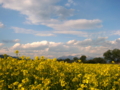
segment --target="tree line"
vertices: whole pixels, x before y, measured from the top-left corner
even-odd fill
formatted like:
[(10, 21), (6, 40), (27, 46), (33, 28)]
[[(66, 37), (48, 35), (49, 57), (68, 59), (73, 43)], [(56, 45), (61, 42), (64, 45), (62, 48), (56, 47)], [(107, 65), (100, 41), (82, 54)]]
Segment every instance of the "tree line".
[(108, 63), (106, 62), (111, 63), (112, 61), (116, 63), (120, 63), (120, 49), (114, 49), (112, 50), (107, 50), (107, 51), (103, 53), (103, 58), (101, 57), (97, 57), (92, 59), (86, 60), (87, 59), (86, 55), (82, 55), (80, 58), (76, 57), (73, 58), (73, 60), (68, 59), (70, 58), (62, 59), (58, 59), (58, 61), (63, 61), (71, 63), (72, 62), (78, 62), (78, 60), (81, 60), (81, 62), (86, 63)]

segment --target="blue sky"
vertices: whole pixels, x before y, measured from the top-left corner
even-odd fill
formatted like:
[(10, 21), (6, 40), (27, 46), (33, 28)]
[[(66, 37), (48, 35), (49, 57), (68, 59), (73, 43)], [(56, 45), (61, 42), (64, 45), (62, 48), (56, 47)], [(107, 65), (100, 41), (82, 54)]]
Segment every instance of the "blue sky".
[(82, 55), (98, 57), (103, 55), (103, 53), (109, 49), (113, 49), (117, 48), (120, 49), (120, 15), (120, 1), (118, 0), (63, 0), (11, 0), (0, 0), (0, 54), (4, 54), (5, 53), (11, 55), (15, 55), (13, 50), (18, 50), (20, 51), (20, 55), (24, 55), (33, 57), (36, 56), (41, 56), (43, 55), (50, 58), (57, 57), (72, 55), (73, 56), (80, 56)]

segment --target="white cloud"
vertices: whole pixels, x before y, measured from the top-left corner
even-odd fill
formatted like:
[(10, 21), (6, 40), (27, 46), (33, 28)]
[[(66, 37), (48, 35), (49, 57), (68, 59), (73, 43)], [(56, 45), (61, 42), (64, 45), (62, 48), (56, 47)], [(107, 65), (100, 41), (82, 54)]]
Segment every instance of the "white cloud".
[(11, 55), (13, 52), (13, 50), (9, 50), (10, 48), (11, 47), (7, 47), (3, 44), (5, 43), (0, 43), (0, 55), (6, 54)]
[[(66, 30), (67, 31), (60, 30), (62, 31), (58, 30), (46, 31), (36, 31), (31, 29), (27, 29), (16, 27), (12, 27), (12, 28), (16, 34), (17, 33), (30, 34), (32, 34), (38, 36), (56, 36), (56, 34), (70, 34), (79, 36), (84, 37), (88, 37), (88, 33), (86, 32), (80, 31), (76, 31), (68, 30), (70, 31)], [(90, 33), (89, 34), (90, 36)]]
[(72, 0), (68, 0), (68, 2), (64, 5), (70, 7), (72, 4), (75, 5), (77, 4)]
[(24, 49), (28, 49), (27, 48), (29, 49), (32, 48), (36, 48), (40, 47), (44, 48), (43, 47), (48, 45), (48, 41), (43, 41), (39, 42), (35, 42), (31, 43), (23, 44), (20, 46)]
[(83, 41), (78, 41), (74, 43), (76, 45), (87, 46), (91, 45), (89, 46), (100, 46), (106, 44), (104, 43), (108, 43), (107, 39), (106, 41), (107, 37), (99, 37), (96, 39), (86, 39)]
[(18, 43), (14, 44), (11, 48), (13, 49), (17, 49), (20, 45), (20, 43)]
[(85, 29), (91, 29), (98, 28), (102, 27), (101, 23), (102, 21), (98, 19), (89, 20), (85, 19), (80, 19), (76, 20), (72, 20), (64, 21), (64, 23), (58, 24), (47, 24), (47, 26), (54, 28), (56, 30), (62, 30), (60, 31), (64, 30), (62, 31), (67, 30), (71, 30), (78, 29), (76, 30)]
[(66, 43), (68, 44), (73, 44), (77, 42), (77, 40), (71, 40)]
[(38, 34), (34, 34), (37, 36), (56, 36), (53, 34), (47, 33), (49, 34), (45, 33), (40, 33)]
[(54, 34), (53, 34), (50, 32), (43, 31), (45, 32), (41, 31), (36, 31), (31, 29), (27, 29), (16, 27), (12, 27), (12, 28), (15, 32), (16, 33), (31, 34), (38, 36), (54, 36)]
[(21, 1), (17, 0), (1, 0), (2, 7), (5, 8), (14, 10), (18, 11), (22, 14), (26, 15), (27, 17), (26, 19), (30, 22), (34, 24), (41, 24), (47, 22), (55, 21), (57, 20), (53, 18), (57, 16), (59, 18), (65, 18), (71, 16), (71, 15), (73, 11), (72, 9), (67, 9), (61, 6), (55, 5), (58, 1), (59, 3), (59, 0), (19, 0)]
[(117, 31), (113, 31), (113, 34), (116, 35), (120, 35), (120, 30), (115, 30)]
[[(116, 48), (120, 48), (119, 45), (120, 47), (120, 38), (116, 39), (117, 40), (111, 41), (107, 40), (107, 37), (99, 37), (95, 39), (86, 39), (82, 41), (71, 40), (66, 43), (69, 45), (74, 45), (84, 47), (89, 47), (87, 46), (94, 47), (104, 47), (112, 49)], [(70, 42), (71, 42), (71, 43), (70, 44)]]
[(1, 21), (0, 24), (0, 28), (4, 27), (4, 25)]
[(21, 40), (18, 39), (16, 39), (12, 41), (16, 42), (19, 42)]
[[(0, 49), (0, 54), (3, 54), (1, 55), (6, 54), (7, 50), (6, 52), (6, 49), (2, 49), (4, 48)], [(8, 54), (8, 53), (7, 52), (7, 54)]]
[(0, 42), (0, 46), (3, 46), (5, 44), (1, 43)]
[(45, 41), (39, 41), (41, 42), (36, 42), (24, 44), (17, 43), (13, 46), (10, 48), (15, 49), (24, 49), (37, 50), (43, 50), (50, 47), (56, 47), (62, 44), (63, 43), (58, 43)]
[[(47, 0), (19, 0), (21, 1), (15, 0), (1, 0), (1, 2), (0, 2), (3, 8), (5, 8), (15, 10), (20, 12), (21, 14), (26, 15), (26, 21), (27, 19), (26, 23), (32, 24), (36, 24), (40, 25), (39, 24), (47, 26), (52, 28), (56, 30), (60, 30), (79, 29), (77, 30), (84, 29), (89, 29), (98, 28), (102, 27), (101, 22), (101, 20), (97, 19), (90, 20), (84, 19), (72, 20), (68, 20), (64, 19), (66, 18), (73, 15), (73, 11), (75, 10), (71, 9), (66, 9), (66, 8), (62, 6), (56, 5), (57, 2), (59, 2), (59, 0), (49, 0), (51, 1)], [(72, 4), (74, 3), (73, 0), (68, 0), (68, 3)], [(40, 33), (39, 35), (41, 35)]]
[(19, 39), (15, 39), (13, 40), (2, 40), (2, 42), (7, 43), (15, 43), (21, 41)]
[(88, 37), (88, 33), (87, 32), (79, 31), (65, 30), (67, 31), (60, 30), (62, 31), (58, 30), (57, 31), (53, 31), (53, 33), (60, 34), (68, 34), (75, 35), (83, 37)]
[(29, 43), (23, 44), (17, 43), (13, 45), (14, 46), (8, 48), (7, 50), (4, 48), (0, 49), (0, 53), (2, 53), (2, 51), (7, 52), (12, 54), (14, 51), (15, 50), (20, 50), (20, 54), (23, 55), (32, 56), (32, 57), (36, 55), (39, 56), (43, 56), (41, 55), (47, 56), (51, 56), (49, 57), (53, 56), (54, 57), (52, 58), (57, 57), (68, 55), (84, 55), (93, 57), (98, 56), (102, 56), (104, 52), (108, 50), (109, 49), (113, 49), (117, 48), (120, 49), (120, 38), (117, 39), (112, 41), (108, 40), (107, 41), (107, 37), (101, 37), (95, 40), (94, 38), (94, 40), (90, 38), (91, 39), (86, 39), (81, 41), (77, 40), (71, 40), (67, 42), (63, 43), (59, 42), (57, 42), (41, 41)]

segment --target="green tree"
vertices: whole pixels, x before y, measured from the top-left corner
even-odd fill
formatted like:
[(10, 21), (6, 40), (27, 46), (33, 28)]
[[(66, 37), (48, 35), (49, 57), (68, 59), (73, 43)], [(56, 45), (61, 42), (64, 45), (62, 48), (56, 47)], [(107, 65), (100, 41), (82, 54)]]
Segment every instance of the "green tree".
[(67, 57), (64, 61), (70, 62), (70, 59), (68, 58)]
[(120, 49), (112, 49), (114, 50), (109, 50), (104, 53), (103, 55), (106, 60), (115, 61), (116, 62), (120, 62)]
[(104, 58), (99, 57), (92, 59), (97, 63), (106, 63), (106, 60)]
[(95, 57), (97, 58), (94, 58), (90, 60), (86, 61), (86, 63), (106, 63), (106, 60), (105, 59), (100, 57)]
[(96, 63), (96, 61), (91, 59), (91, 60), (86, 61), (86, 63)]
[(86, 56), (84, 55), (83, 54), (80, 58), (81, 61), (84, 62), (86, 61)]
[(78, 57), (74, 57), (73, 60), (76, 61), (78, 60)]

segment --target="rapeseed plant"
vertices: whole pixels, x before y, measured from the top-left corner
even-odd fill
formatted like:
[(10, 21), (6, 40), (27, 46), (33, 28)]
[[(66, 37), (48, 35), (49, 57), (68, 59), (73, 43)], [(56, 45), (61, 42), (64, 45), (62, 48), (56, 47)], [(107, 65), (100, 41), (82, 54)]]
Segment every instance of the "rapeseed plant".
[(17, 50), (15, 51), (17, 58), (18, 56), (19, 50)]
[(41, 56), (40, 59), (38, 55), (34, 60), (28, 60), (31, 58), (27, 58), (25, 55), (23, 59), (22, 57), (22, 60), (18, 60), (14, 58), (10, 57), (9, 57), (5, 59), (7, 60), (0, 58), (0, 90), (120, 90), (120, 65), (114, 64), (88, 64), (80, 63), (81, 61), (78, 61), (79, 63), (75, 62), (74, 63), (58, 62), (56, 58), (52, 59), (45, 58), (44, 56)]

